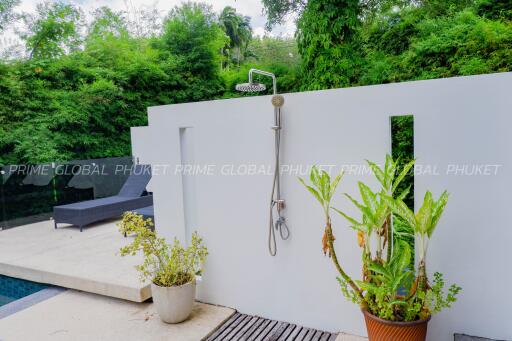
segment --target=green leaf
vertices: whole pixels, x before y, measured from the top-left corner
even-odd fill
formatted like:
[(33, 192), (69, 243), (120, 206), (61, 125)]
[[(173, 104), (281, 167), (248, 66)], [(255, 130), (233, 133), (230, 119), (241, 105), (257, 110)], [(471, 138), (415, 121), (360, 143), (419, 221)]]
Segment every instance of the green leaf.
[(310, 180), (313, 185), (318, 188), (320, 188), (320, 177), (318, 168), (315, 164), (315, 166), (313, 166), (310, 172)]
[(368, 186), (361, 182), (358, 183), (358, 184), (362, 199), (366, 206), (367, 207), (369, 208), (373, 215), (376, 211), (377, 202), (376, 199), (376, 195), (371, 190)]
[(336, 208), (332, 207), (332, 209), (349, 221), (355, 229), (359, 230), (363, 230), (364, 224), (363, 224), (359, 222), (355, 219), (349, 216), (340, 210)]
[(394, 162), (392, 158), (389, 154), (386, 154), (386, 157), (384, 169), (384, 182), (383, 187), (387, 190), (385, 191), (391, 190), (392, 185), (392, 181), (394, 177), (395, 167), (396, 167)]
[(402, 200), (398, 199), (394, 199), (386, 195), (382, 196), (382, 197), (386, 202), (390, 208), (395, 214), (399, 216), (410, 226), (415, 229), (416, 227), (416, 219), (414, 214)]
[(406, 242), (402, 240), (401, 240), (395, 245), (399, 245), (400, 252), (399, 257), (397, 263), (397, 269), (401, 272), (405, 271), (409, 266), (411, 262), (411, 256), (412, 254), (410, 245)]
[(416, 231), (421, 234), (426, 235), (431, 226), (432, 217), (433, 201), (431, 192), (428, 190), (425, 194), (423, 203), (416, 215)]
[(310, 186), (305, 183), (304, 179), (300, 178), (299, 179), (299, 180), (304, 186), (319, 202), (322, 206), (323, 208), (324, 206), (324, 201), (319, 193), (314, 188)]
[(409, 193), (411, 188), (411, 185), (410, 185), (405, 189), (403, 190), (397, 198), (398, 199), (400, 200), (404, 200)]
[(366, 207), (350, 196), (349, 194), (345, 193), (345, 195), (355, 206), (359, 208), (363, 215), (363, 222), (364, 224), (369, 223), (367, 222), (373, 223), (373, 215), (371, 211)]
[(320, 189), (322, 196), (326, 202), (330, 201), (330, 196), (329, 198), (330, 190), (330, 177), (328, 173), (322, 169), (320, 177)]
[(408, 173), (415, 163), (415, 158), (408, 163), (406, 164), (400, 173), (395, 179), (394, 183), (392, 187), (392, 193), (394, 193), (394, 192), (398, 186)]
[(387, 204), (382, 198), (383, 193), (382, 191), (380, 195), (380, 199), (378, 202), (378, 207), (377, 205), (376, 211), (374, 215), (374, 220), (376, 224), (376, 226), (380, 228), (383, 225), (390, 214), (390, 210), (388, 205)]
[(336, 190), (338, 185), (342, 178), (344, 174), (343, 169), (336, 177), (331, 184), (330, 189), (330, 195), (328, 196), (332, 197), (334, 194)]
[(434, 206), (432, 212), (432, 220), (429, 228), (427, 232), (429, 238), (430, 238), (438, 223), (446, 205), (448, 201), (449, 195), (448, 191), (444, 191), (441, 195), (439, 199), (434, 203)]
[(367, 160), (366, 161), (367, 163), (370, 167), (375, 176), (381, 185), (384, 186), (385, 182), (385, 175), (378, 165), (371, 161)]
[(387, 278), (388, 280), (391, 276), (392, 277), (388, 270), (383, 266), (379, 264), (375, 263), (373, 263), (368, 266), (368, 267), (370, 270)]

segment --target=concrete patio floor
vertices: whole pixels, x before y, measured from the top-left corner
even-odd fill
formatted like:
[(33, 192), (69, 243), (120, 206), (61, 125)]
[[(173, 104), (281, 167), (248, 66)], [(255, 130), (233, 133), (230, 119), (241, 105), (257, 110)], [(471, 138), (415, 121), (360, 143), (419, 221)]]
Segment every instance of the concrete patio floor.
[[(129, 242), (131, 237), (125, 238), (119, 233), (116, 224), (118, 219), (90, 226), (80, 233), (78, 229), (73, 227), (60, 227), (55, 231), (53, 221), (49, 220), (0, 231), (0, 274), (77, 290), (69, 290), (61, 294), (0, 320), (0, 341), (19, 340), (163, 340), (201, 340), (209, 335), (235, 312), (232, 308), (196, 303), (192, 318), (186, 322), (176, 325), (168, 325), (160, 321), (152, 303), (133, 303), (146, 301), (151, 295), (150, 286), (140, 282), (134, 266), (142, 261), (140, 257), (119, 257), (119, 248)], [(366, 339), (341, 333), (335, 341), (361, 341)]]
[(161, 340), (198, 341), (205, 338), (234, 313), (233, 309), (200, 303), (196, 303), (191, 318), (183, 323), (172, 325), (161, 322), (152, 303), (137, 303), (71, 290), (69, 290), (59, 295), (37, 304), (27, 309), (0, 320), (0, 340), (7, 341), (81, 340), (106, 340), (110, 341), (123, 340)]
[(76, 227), (61, 227), (54, 229), (53, 221), (49, 220), (6, 230), (0, 231), (0, 274), (59, 286), (137, 302), (142, 302), (151, 297), (151, 291), (149, 285), (141, 283), (134, 266), (142, 262), (139, 256), (119, 257), (119, 249), (130, 241), (130, 237), (124, 238), (119, 232), (115, 220), (86, 227), (82, 233)]

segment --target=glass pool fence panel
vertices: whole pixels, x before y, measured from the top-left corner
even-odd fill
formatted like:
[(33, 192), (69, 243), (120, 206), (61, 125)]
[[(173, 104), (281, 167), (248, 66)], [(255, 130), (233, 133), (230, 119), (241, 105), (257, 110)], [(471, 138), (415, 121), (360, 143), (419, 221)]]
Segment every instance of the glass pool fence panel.
[(133, 162), (131, 157), (119, 157), (85, 160), (78, 160), (66, 162), (29, 165), (8, 165), (0, 167), (0, 230), (50, 219), (54, 206), (111, 196), (117, 194), (129, 175)]

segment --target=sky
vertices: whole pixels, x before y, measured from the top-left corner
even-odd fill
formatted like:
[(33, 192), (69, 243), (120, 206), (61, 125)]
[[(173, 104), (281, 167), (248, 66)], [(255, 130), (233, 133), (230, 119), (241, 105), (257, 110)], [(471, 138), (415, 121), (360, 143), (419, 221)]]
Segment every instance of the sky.
[[(79, 6), (87, 13), (93, 12), (93, 10), (102, 6), (107, 6), (116, 11), (125, 11), (130, 8), (155, 8), (161, 13), (162, 17), (166, 15), (169, 10), (183, 2), (182, 0), (91, 0), (64, 0), (64, 2)], [(197, 0), (211, 5), (215, 12), (219, 13), (225, 6), (230, 6), (235, 8), (241, 14), (251, 17), (251, 24), (253, 28), (253, 33), (258, 36), (262, 36), (266, 33), (264, 28), (266, 19), (262, 12), (263, 8), (260, 0)], [(276, 27), (270, 32), (266, 34), (277, 36), (279, 35), (292, 36), (295, 30), (294, 20), (290, 19), (284, 24)], [(38, 3), (43, 2), (43, 0), (21, 0), (20, 4), (16, 9), (17, 12), (24, 12), (33, 13)], [(12, 30), (8, 30), (0, 36), (0, 50), (7, 48), (18, 38)]]

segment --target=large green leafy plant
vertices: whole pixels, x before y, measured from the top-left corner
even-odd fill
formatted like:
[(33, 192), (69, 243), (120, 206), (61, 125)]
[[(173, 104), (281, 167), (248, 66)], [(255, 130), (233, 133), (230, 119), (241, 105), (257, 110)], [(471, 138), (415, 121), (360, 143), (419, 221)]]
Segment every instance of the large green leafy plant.
[(119, 224), (120, 232), (126, 235), (136, 235), (131, 243), (121, 248), (120, 252), (121, 256), (132, 255), (142, 252), (144, 259), (143, 263), (135, 267), (140, 273), (141, 281), (150, 280), (156, 285), (164, 287), (179, 286), (194, 281), (196, 274), (200, 274), (202, 270), (202, 266), (205, 261), (208, 254), (207, 250), (197, 232), (193, 232), (189, 247), (183, 247), (177, 238), (172, 245), (167, 244), (164, 238), (158, 237), (156, 233), (152, 230), (153, 224), (150, 219), (144, 219), (142, 215), (128, 212), (124, 214), (123, 219)]
[[(361, 219), (353, 218), (339, 209), (331, 207), (332, 198), (342, 177), (342, 172), (332, 180), (328, 173), (313, 166), (310, 175), (310, 185), (303, 179), (298, 179), (321, 204), (325, 218), (325, 226), (323, 240), (323, 248), (324, 254), (328, 253), (340, 275), (338, 278), (343, 294), (349, 299), (374, 315), (387, 320), (396, 321), (414, 321), (429, 317), (443, 309), (451, 306), (461, 288), (455, 285), (450, 286), (447, 293), (443, 293), (444, 283), (442, 275), (436, 272), (433, 281), (429, 282), (426, 269), (426, 255), (430, 239), (440, 219), (448, 199), (446, 191), (436, 201), (428, 190), (422, 205), (416, 214), (403, 202), (410, 188), (398, 192), (399, 185), (414, 165), (413, 160), (400, 169), (397, 162), (387, 155), (385, 165), (381, 168), (371, 161), (367, 161), (380, 185), (379, 191), (374, 191), (364, 183), (359, 182), (360, 202), (348, 194), (344, 195), (357, 207), (361, 214)], [(336, 255), (332, 227), (331, 210), (341, 214), (357, 232), (359, 245), (362, 249), (362, 260), (363, 272), (361, 280), (354, 280), (343, 269)], [(411, 245), (403, 239), (413, 234), (419, 244), (419, 259), (417, 272), (413, 265), (413, 254)]]

